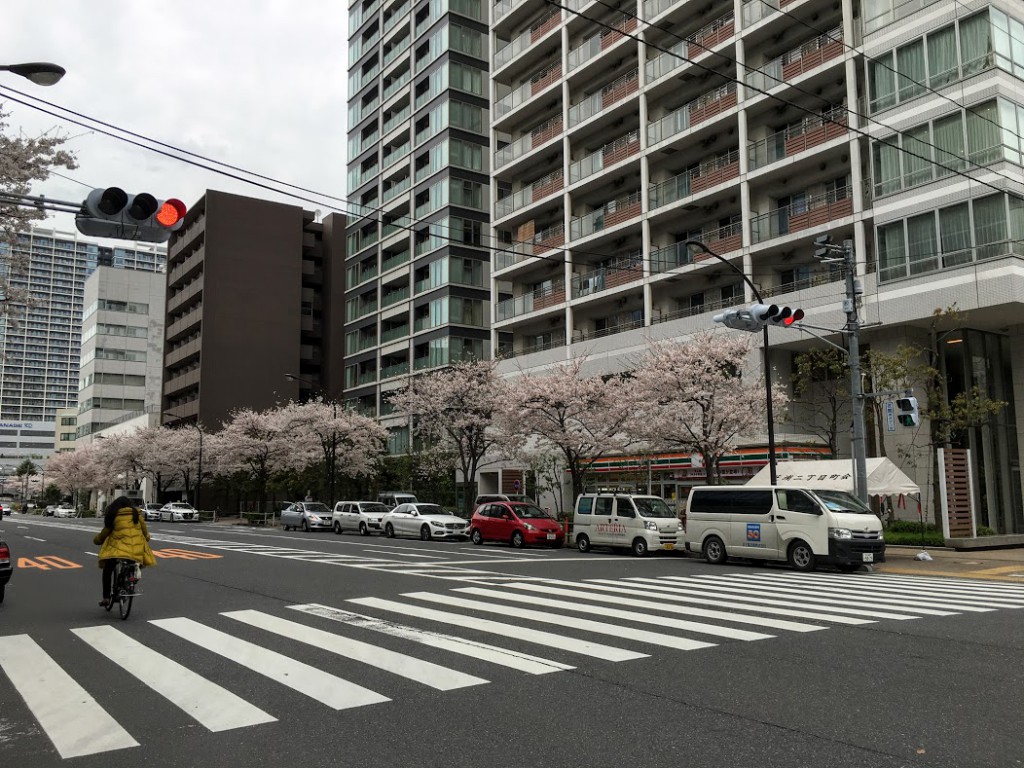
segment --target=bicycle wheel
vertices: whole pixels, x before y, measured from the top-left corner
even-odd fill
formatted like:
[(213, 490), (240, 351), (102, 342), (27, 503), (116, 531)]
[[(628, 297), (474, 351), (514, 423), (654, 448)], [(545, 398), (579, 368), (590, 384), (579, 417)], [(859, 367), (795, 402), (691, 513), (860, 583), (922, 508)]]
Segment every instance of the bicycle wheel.
[(127, 619), (131, 611), (133, 596), (123, 589), (119, 596), (119, 606), (121, 619), (123, 620)]
[(119, 588), (121, 577), (121, 566), (119, 562), (115, 562), (113, 575), (111, 592), (105, 609), (108, 613), (112, 610)]

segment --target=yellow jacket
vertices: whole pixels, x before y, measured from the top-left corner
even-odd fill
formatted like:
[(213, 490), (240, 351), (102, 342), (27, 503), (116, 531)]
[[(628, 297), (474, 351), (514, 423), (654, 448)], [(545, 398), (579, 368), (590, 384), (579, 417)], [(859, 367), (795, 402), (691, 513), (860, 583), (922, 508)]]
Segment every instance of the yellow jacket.
[(94, 538), (94, 544), (102, 545), (99, 555), (99, 564), (102, 568), (106, 559), (131, 559), (145, 567), (157, 564), (149, 543), (150, 536), (141, 510), (138, 524), (133, 523), (133, 509), (128, 506), (117, 511), (112, 529), (105, 526)]

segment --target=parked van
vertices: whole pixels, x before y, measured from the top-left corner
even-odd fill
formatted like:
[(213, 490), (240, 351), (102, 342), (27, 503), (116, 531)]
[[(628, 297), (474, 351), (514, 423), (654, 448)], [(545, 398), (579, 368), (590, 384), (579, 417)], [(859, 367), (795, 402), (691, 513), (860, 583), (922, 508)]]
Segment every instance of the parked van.
[(573, 519), (575, 543), (580, 552), (588, 552), (593, 546), (612, 547), (628, 547), (635, 556), (644, 556), (650, 551), (675, 549), (682, 544), (682, 527), (675, 514), (661, 497), (655, 496), (599, 493), (595, 494), (581, 494), (576, 501)]
[(742, 486), (693, 487), (687, 501), (684, 538), (686, 551), (701, 553), (710, 564), (722, 564), (731, 556), (745, 558), (787, 561), (797, 571), (811, 571), (820, 563), (830, 563), (845, 571), (854, 571), (863, 563), (884, 562), (885, 550), (881, 521), (864, 503), (847, 492), (796, 487)]
[(390, 491), (379, 493), (377, 501), (388, 507), (389, 510), (394, 508), (401, 504), (410, 503), (418, 503), (416, 496), (410, 492), (396, 491)]

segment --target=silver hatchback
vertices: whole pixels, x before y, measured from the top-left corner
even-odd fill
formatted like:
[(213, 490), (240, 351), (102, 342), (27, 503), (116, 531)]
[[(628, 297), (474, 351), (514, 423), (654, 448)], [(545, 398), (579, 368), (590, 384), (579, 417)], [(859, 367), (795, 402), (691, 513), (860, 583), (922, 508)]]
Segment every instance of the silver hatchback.
[(330, 530), (333, 524), (332, 513), (328, 506), (320, 502), (294, 502), (286, 507), (280, 514), (280, 520), (282, 528), (287, 531), (293, 528), (299, 528), (304, 531), (315, 530)]

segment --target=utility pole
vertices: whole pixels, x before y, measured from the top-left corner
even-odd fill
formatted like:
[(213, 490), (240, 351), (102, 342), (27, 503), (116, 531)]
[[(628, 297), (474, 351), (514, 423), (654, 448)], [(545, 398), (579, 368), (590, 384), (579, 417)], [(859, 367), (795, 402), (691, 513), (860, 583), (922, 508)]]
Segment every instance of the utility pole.
[(864, 397), (862, 390), (858, 332), (860, 327), (857, 306), (857, 299), (861, 292), (856, 279), (856, 264), (853, 240), (845, 240), (843, 244), (843, 254), (846, 283), (846, 297), (842, 306), (847, 316), (848, 355), (851, 377), (852, 414), (853, 418), (852, 439), (852, 448), (854, 467), (854, 481), (855, 495), (867, 504), (868, 499), (864, 413)]

